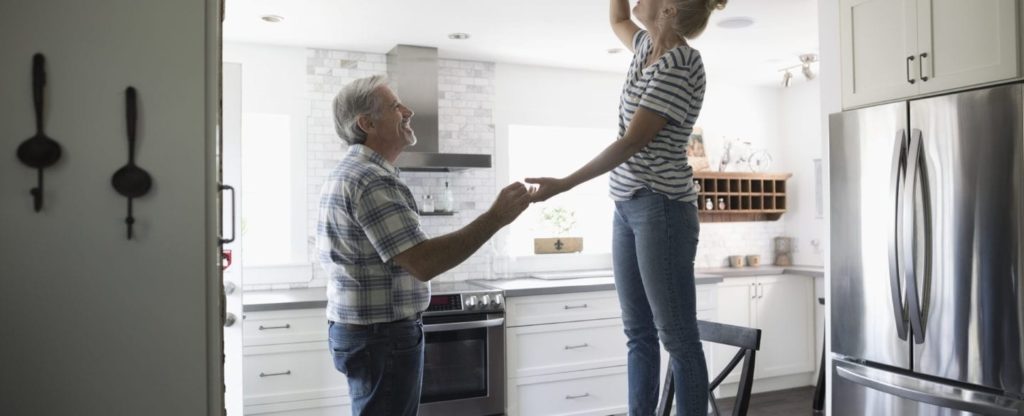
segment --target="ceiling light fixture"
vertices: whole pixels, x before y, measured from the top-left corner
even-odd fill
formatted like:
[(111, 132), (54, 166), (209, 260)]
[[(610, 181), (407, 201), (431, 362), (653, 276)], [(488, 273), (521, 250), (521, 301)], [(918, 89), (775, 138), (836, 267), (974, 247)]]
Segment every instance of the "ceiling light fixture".
[(787, 88), (790, 86), (793, 77), (792, 73), (788, 70), (785, 70), (782, 83), (781, 82), (782, 87)]
[(800, 59), (802, 68), (802, 72), (806, 78), (806, 79), (810, 80), (814, 79), (815, 75), (811, 68), (811, 64), (817, 61), (817, 55), (813, 54), (805, 54), (800, 56)]
[(278, 23), (284, 20), (284, 17), (279, 15), (263, 15), (265, 16), (261, 16), (261, 19), (266, 22), (271, 23)]
[(818, 61), (817, 55), (812, 53), (813, 54), (805, 54), (799, 55), (800, 64), (794, 65), (779, 69), (779, 72), (784, 72), (782, 84), (783, 87), (788, 87), (791, 83), (793, 75), (791, 70), (799, 68), (804, 76), (807, 80), (813, 80), (816, 75), (811, 66), (814, 63)]
[(606, 51), (609, 54), (619, 54), (624, 52), (625, 50), (622, 48), (611, 48)]
[(754, 19), (747, 17), (731, 17), (720, 20), (717, 24), (718, 27), (728, 29), (740, 29), (749, 27), (754, 24)]
[(451, 33), (448, 35), (449, 39), (456, 40), (465, 40), (470, 38), (470, 35), (467, 33), (457, 32), (455, 33)]

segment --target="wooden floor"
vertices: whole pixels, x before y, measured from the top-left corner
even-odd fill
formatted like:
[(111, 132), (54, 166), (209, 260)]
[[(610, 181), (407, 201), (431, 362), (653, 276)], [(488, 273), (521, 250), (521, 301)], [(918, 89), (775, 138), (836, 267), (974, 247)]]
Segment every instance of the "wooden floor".
[[(751, 396), (751, 405), (746, 416), (814, 416), (824, 413), (815, 413), (812, 409), (814, 390), (813, 386), (756, 394)], [(717, 400), (721, 416), (731, 416), (733, 408), (733, 398)]]
[[(814, 393), (814, 386), (756, 394), (752, 395), (750, 407), (747, 416), (789, 416), (814, 415), (812, 404)], [(717, 400), (719, 409), (723, 416), (732, 414), (733, 404), (733, 398)]]

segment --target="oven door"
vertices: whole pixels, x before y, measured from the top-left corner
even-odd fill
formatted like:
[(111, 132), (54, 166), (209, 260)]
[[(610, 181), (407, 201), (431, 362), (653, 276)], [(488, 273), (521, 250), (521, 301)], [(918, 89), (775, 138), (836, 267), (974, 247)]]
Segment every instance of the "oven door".
[(504, 313), (489, 313), (423, 317), (425, 337), (423, 384), (419, 412), (420, 416), (502, 415), (505, 410), (505, 354)]

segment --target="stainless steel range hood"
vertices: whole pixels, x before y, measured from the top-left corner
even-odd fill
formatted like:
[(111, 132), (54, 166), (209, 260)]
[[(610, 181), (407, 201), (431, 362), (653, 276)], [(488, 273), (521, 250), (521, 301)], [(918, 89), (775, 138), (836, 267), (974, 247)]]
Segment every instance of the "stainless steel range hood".
[(406, 148), (396, 162), (397, 167), (405, 171), (444, 172), (477, 168), (488, 168), (492, 166), (491, 155), (481, 154), (439, 153), (438, 86), (438, 54), (436, 48), (402, 45), (398, 45), (387, 54), (388, 77), (395, 83), (396, 91), (405, 105), (412, 109), (415, 113), (411, 123), (418, 140), (417, 145)]

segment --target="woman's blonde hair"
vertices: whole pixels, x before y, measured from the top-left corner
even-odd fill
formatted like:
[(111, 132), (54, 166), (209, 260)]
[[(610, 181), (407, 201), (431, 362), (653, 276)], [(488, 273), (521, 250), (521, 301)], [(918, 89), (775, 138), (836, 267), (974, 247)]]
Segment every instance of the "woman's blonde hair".
[(692, 39), (696, 38), (702, 34), (706, 27), (711, 14), (715, 9), (720, 10), (724, 9), (728, 0), (671, 0), (671, 4), (677, 9), (677, 13), (674, 19), (671, 23), (671, 29), (685, 39)]

